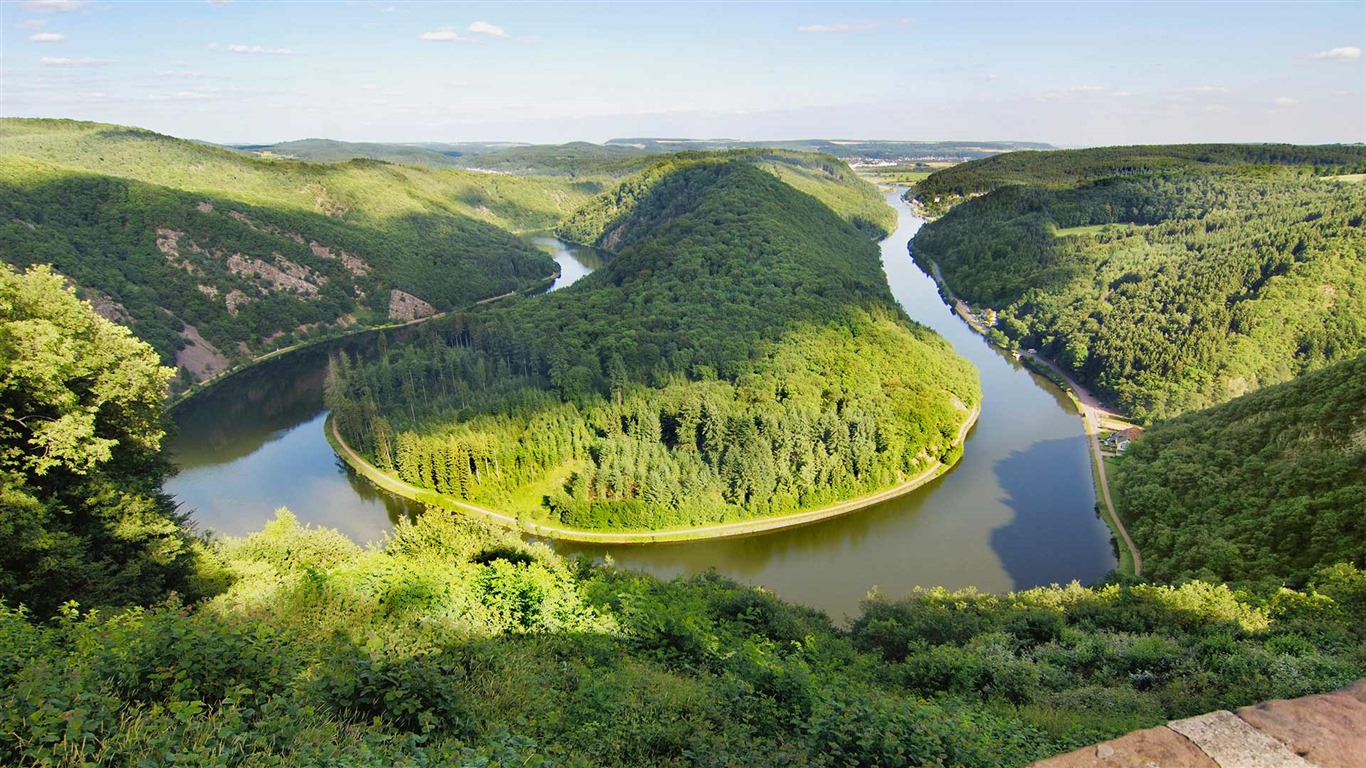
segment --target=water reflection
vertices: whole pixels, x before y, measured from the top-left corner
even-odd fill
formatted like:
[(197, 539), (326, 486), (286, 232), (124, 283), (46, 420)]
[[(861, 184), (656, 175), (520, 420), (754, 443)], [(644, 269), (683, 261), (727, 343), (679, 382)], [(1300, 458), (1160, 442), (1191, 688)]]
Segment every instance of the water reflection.
[[(902, 227), (882, 244), (883, 265), (895, 297), (914, 319), (940, 333), (979, 369), (984, 393), (983, 411), (965, 446), (964, 458), (952, 471), (912, 493), (847, 516), (796, 529), (750, 537), (675, 544), (612, 547), (554, 544), (559, 551), (599, 557), (610, 554), (620, 566), (645, 570), (665, 578), (717, 569), (722, 574), (768, 587), (782, 596), (826, 611), (835, 618), (857, 613), (859, 601), (873, 585), (894, 596), (920, 585), (973, 586), (994, 592), (1074, 579), (1089, 581), (1102, 577), (1115, 563), (1104, 525), (1094, 515), (1095, 500), (1080, 422), (1063, 393), (975, 334), (942, 303), (933, 281), (910, 260), (905, 246), (920, 224), (894, 195), (888, 195), (901, 217)], [(410, 506), (352, 475), (337, 459), (324, 438), (321, 386), (329, 346), (289, 356), (239, 375), (175, 413), (181, 432), (171, 451), (181, 473), (166, 484), (200, 526), (235, 535), (259, 529), (281, 505), (289, 506), (303, 521), (337, 528), (360, 542), (378, 538)], [(601, 264), (598, 253), (551, 242), (562, 272), (554, 288), (570, 284)], [(345, 341), (344, 348), (361, 355), (374, 343), (372, 335)]]

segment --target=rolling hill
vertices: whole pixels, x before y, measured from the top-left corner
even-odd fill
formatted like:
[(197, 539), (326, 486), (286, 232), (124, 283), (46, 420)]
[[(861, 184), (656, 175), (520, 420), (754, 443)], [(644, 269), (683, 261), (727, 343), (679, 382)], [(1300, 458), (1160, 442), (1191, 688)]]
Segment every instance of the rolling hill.
[(920, 230), (912, 244), (913, 255), (927, 270), (937, 263), (950, 289), (973, 306), (997, 309), (996, 338), (1003, 343), (1039, 349), (1122, 409), (1140, 419), (1162, 418), (1223, 402), (1250, 391), (1353, 356), (1366, 347), (1366, 229), (1366, 188), (1350, 174), (1366, 165), (1366, 148), (1205, 145), (1188, 147), (1136, 147), (1004, 155), (940, 171), (916, 186), (917, 200), (932, 207), (965, 200)]
[(511, 232), (548, 229), (600, 188), (567, 180), (527, 179), (357, 160), (331, 165), (253, 159), (228, 150), (131, 128), (56, 120), (0, 120), (0, 258), (16, 267), (49, 262), (109, 317), (129, 325), (182, 373), (177, 383), (181, 388), (262, 353), (320, 333), (416, 317), (543, 285), (555, 268), (549, 257)]

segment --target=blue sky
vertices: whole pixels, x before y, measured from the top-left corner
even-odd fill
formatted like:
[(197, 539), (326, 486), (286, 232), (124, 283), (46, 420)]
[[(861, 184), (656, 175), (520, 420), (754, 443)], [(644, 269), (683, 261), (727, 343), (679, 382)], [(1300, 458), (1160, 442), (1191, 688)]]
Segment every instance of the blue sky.
[(1190, 141), (1366, 142), (1366, 2), (1220, 3), (663, 3), (260, 2), (9, 0), (0, 3), (0, 115), (68, 117), (142, 126), (174, 135), (224, 142), (267, 142), (310, 137), (381, 141), (506, 140), (552, 142), (634, 136), (763, 138), (1012, 139), (1079, 145)]

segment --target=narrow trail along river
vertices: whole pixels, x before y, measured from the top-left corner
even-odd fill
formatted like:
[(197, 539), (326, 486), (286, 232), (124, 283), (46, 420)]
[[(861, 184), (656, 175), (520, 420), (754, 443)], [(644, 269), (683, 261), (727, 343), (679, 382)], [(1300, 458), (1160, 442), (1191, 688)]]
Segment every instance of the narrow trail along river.
[[(644, 570), (666, 578), (713, 568), (725, 575), (770, 588), (783, 597), (825, 610), (834, 618), (857, 613), (858, 601), (875, 585), (886, 595), (901, 595), (917, 585), (974, 586), (989, 592), (1101, 577), (1116, 564), (1108, 529), (1095, 513), (1095, 496), (1083, 423), (1059, 389), (986, 343), (942, 303), (934, 283), (908, 256), (907, 243), (921, 223), (894, 192), (887, 197), (900, 216), (900, 228), (882, 243), (883, 265), (893, 292), (912, 318), (944, 335), (981, 373), (984, 397), (981, 415), (967, 442), (963, 459), (952, 471), (915, 491), (846, 516), (807, 526), (742, 538), (663, 544), (606, 546), (552, 543), (560, 552), (612, 557), (619, 566)], [(333, 527), (359, 541), (378, 540), (399, 516), (416, 512), (409, 503), (379, 491), (341, 465), (324, 438), (321, 385), (328, 349), (344, 346), (362, 353), (375, 343), (372, 336), (361, 336), (323, 348), (308, 349), (234, 376), (175, 412), (179, 432), (171, 452), (180, 473), (166, 484), (200, 527), (235, 536), (256, 530), (284, 505), (305, 522)], [(559, 287), (599, 266), (595, 254), (546, 241), (563, 268)]]

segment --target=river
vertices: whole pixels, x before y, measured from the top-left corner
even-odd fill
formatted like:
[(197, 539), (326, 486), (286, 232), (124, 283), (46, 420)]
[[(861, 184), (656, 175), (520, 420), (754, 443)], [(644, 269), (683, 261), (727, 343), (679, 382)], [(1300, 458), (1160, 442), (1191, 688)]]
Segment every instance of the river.
[[(873, 585), (886, 595), (901, 595), (916, 586), (977, 587), (986, 591), (1003, 591), (1077, 579), (1084, 583), (1100, 578), (1117, 564), (1109, 531), (1096, 514), (1088, 448), (1081, 421), (1061, 391), (979, 337), (941, 301), (934, 282), (909, 257), (906, 244), (922, 223), (893, 192), (887, 198), (900, 215), (898, 231), (882, 242), (882, 262), (893, 293), (911, 317), (941, 334), (980, 370), (984, 405), (957, 467), (912, 493), (846, 516), (800, 528), (742, 538), (668, 544), (611, 546), (553, 543), (560, 552), (611, 558), (621, 567), (643, 570), (666, 578), (714, 569), (725, 575), (769, 588), (785, 598), (827, 611), (835, 619), (858, 613), (858, 603)], [(328, 349), (308, 349), (236, 375), (174, 412), (178, 431), (170, 451), (179, 473), (165, 484), (201, 528), (237, 536), (259, 529), (281, 505), (290, 508), (301, 520), (338, 529), (359, 542), (378, 540), (400, 516), (416, 512), (409, 503), (378, 491), (346, 470), (324, 438), (321, 385)], [(596, 254), (539, 238), (562, 266), (553, 290), (578, 279), (601, 264)], [(360, 337), (342, 343), (361, 350), (373, 342)]]

